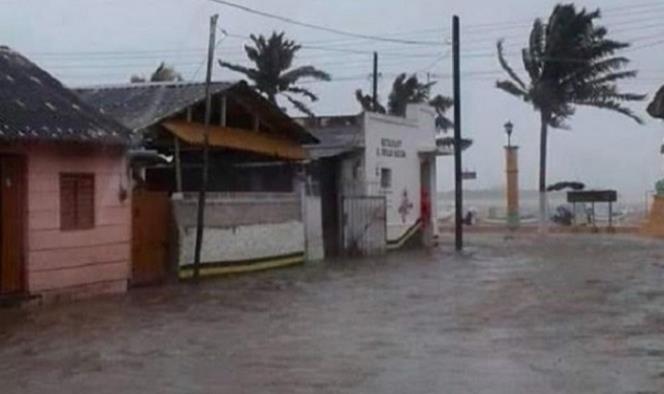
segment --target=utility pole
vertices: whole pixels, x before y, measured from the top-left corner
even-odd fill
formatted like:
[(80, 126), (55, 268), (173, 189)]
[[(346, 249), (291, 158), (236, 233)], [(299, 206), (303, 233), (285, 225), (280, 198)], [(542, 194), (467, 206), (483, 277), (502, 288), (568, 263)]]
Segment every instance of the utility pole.
[(454, 145), (455, 179), (455, 249), (460, 252), (463, 248), (463, 190), (462, 167), (462, 151), (461, 118), (460, 59), (460, 22), (459, 17), (455, 15), (453, 18), (453, 53), (454, 117)]
[(378, 53), (374, 51), (373, 56), (373, 94), (372, 98), (373, 110), (375, 112), (377, 112), (378, 104)]
[(193, 274), (194, 283), (198, 283), (200, 272), (200, 257), (203, 238), (204, 214), (206, 198), (206, 194), (208, 186), (209, 158), (209, 130), (211, 114), (211, 83), (214, 55), (218, 14), (214, 14), (210, 19), (210, 31), (208, 53), (207, 70), (205, 86), (205, 113), (203, 137), (203, 164), (201, 184), (198, 197), (196, 235)]

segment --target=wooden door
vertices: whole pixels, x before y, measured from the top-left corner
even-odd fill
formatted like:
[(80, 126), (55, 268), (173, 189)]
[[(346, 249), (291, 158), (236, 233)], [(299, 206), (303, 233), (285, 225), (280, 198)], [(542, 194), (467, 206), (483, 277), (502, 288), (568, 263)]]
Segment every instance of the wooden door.
[(19, 293), (24, 290), (24, 234), (25, 212), (25, 192), (24, 159), (19, 156), (1, 156), (0, 162), (0, 294), (10, 294)]
[(170, 258), (170, 242), (172, 228), (170, 199), (168, 193), (144, 191), (137, 191), (133, 193), (132, 204), (132, 272), (131, 285), (146, 285), (160, 283), (165, 279)]

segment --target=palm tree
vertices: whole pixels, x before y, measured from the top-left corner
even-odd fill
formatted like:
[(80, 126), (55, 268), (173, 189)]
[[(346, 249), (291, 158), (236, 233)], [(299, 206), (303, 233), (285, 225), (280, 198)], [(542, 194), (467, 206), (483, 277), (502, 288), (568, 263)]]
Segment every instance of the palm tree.
[(393, 83), (392, 90), (389, 96), (387, 110), (378, 102), (375, 109), (372, 97), (364, 94), (361, 89), (356, 91), (356, 98), (364, 110), (374, 112), (383, 113), (387, 113), (391, 115), (404, 117), (406, 113), (407, 104), (420, 103), (427, 103), (435, 109), (437, 114), (436, 119), (436, 125), (439, 130), (446, 131), (453, 127), (453, 122), (447, 118), (446, 113), (453, 105), (453, 99), (440, 95), (430, 98), (431, 94), (431, 89), (435, 84), (435, 82), (423, 83), (419, 82), (415, 74), (408, 76), (405, 72), (397, 76)]
[(358, 89), (355, 93), (356, 99), (361, 106), (364, 111), (373, 112), (384, 114), (387, 112), (384, 106), (380, 104), (379, 99), (377, 99), (375, 103), (372, 95), (364, 94), (362, 90)]
[(641, 124), (642, 120), (622, 103), (643, 100), (645, 95), (618, 92), (616, 81), (636, 77), (636, 70), (624, 70), (630, 59), (614, 55), (617, 51), (626, 48), (629, 44), (607, 38), (607, 28), (593, 24), (600, 16), (599, 10), (593, 12), (577, 11), (573, 4), (556, 6), (546, 24), (539, 19), (535, 20), (529, 38), (529, 46), (522, 50), (523, 65), (529, 76), (529, 83), (525, 83), (509, 65), (505, 59), (502, 40), (497, 43), (499, 63), (509, 76), (510, 80), (497, 81), (496, 87), (533, 105), (534, 109), (540, 113), (540, 153), (539, 174), (540, 210), (540, 231), (546, 231), (546, 176), (548, 128), (567, 128), (565, 121), (573, 115), (577, 106), (586, 106), (610, 110), (627, 116)]
[(219, 62), (221, 66), (243, 74), (253, 82), (255, 88), (277, 106), (277, 95), (283, 95), (296, 109), (310, 116), (314, 115), (305, 103), (293, 96), (296, 95), (304, 96), (312, 102), (318, 101), (318, 96), (306, 88), (297, 85), (299, 80), (309, 78), (316, 80), (329, 81), (331, 78), (329, 74), (309, 65), (292, 68), (295, 56), (302, 47), (293, 41), (285, 38), (283, 33), (273, 32), (269, 39), (261, 35), (257, 36), (251, 35), (253, 46), (245, 45), (244, 49), (250, 61), (254, 63), (255, 69), (222, 61)]
[[(177, 72), (173, 67), (169, 66), (162, 62), (152, 74), (151, 73), (150, 82), (182, 81), (183, 79), (180, 73)], [(130, 79), (130, 83), (142, 83), (146, 82), (145, 77), (137, 75), (132, 75)]]

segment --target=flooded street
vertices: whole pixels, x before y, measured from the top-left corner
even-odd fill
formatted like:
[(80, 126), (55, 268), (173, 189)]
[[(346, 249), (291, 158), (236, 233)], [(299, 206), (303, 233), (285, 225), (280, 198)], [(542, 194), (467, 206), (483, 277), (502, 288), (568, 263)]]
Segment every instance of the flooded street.
[(545, 242), (533, 237), (510, 240), (498, 235), (470, 235), (466, 256), (453, 256), (449, 241), (436, 253), (406, 252), (375, 260), (329, 262), (285, 270), (205, 281), (197, 288), (185, 285), (135, 290), (125, 296), (26, 310), (0, 309), (0, 380), (3, 394), (64, 392), (79, 393), (395, 393), (664, 393), (664, 243), (626, 236), (553, 236)]

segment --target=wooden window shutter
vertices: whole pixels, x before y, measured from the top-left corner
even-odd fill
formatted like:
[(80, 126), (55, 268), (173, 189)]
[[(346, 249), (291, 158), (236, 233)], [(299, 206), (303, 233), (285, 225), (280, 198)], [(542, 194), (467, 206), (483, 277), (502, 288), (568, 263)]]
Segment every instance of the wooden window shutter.
[(71, 173), (60, 175), (60, 208), (61, 230), (72, 230), (89, 229), (94, 227), (95, 195), (95, 190), (94, 175), (90, 174), (77, 174)]

